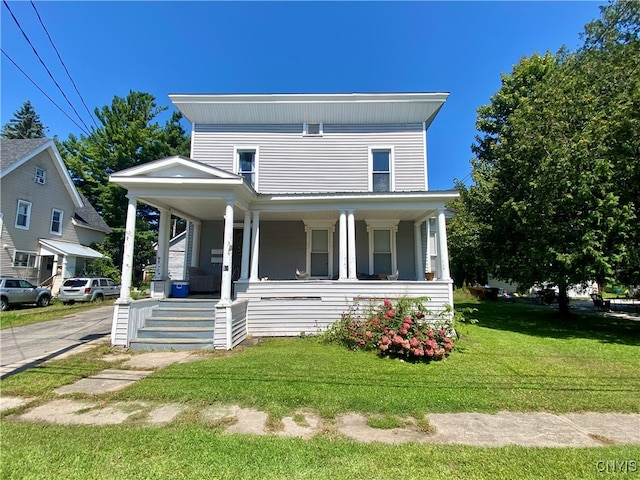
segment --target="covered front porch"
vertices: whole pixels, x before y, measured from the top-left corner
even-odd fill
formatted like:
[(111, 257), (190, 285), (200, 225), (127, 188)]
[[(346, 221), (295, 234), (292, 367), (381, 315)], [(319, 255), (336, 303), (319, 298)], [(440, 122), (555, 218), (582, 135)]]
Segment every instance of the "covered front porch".
[[(216, 348), (231, 348), (246, 336), (277, 336), (316, 333), (338, 319), (356, 299), (377, 300), (407, 296), (431, 298), (428, 305), (436, 313), (452, 304), (452, 282), (450, 277), (446, 231), (446, 204), (457, 196), (457, 192), (372, 192), (268, 195), (256, 193), (243, 178), (187, 159), (173, 157), (113, 175), (111, 180), (127, 188), (129, 200), (124, 250), (122, 289), (116, 304), (111, 343), (127, 346), (144, 321), (145, 312), (131, 313), (139, 310), (128, 294), (131, 284), (136, 213), (138, 201), (156, 207), (160, 213), (157, 261), (152, 286), (152, 301), (168, 298), (173, 280), (207, 285), (205, 294), (216, 299)], [(168, 272), (171, 215), (186, 219), (188, 224), (183, 278), (170, 278)], [(173, 175), (160, 174), (168, 169)]]

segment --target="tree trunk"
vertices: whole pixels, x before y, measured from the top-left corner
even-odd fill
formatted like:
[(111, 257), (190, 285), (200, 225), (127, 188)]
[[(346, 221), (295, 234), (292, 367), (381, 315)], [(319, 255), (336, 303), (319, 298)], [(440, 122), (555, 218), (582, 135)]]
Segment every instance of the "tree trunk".
[(569, 299), (567, 293), (567, 284), (558, 285), (559, 289), (559, 295), (558, 299), (559, 311), (561, 317), (570, 317), (569, 304)]

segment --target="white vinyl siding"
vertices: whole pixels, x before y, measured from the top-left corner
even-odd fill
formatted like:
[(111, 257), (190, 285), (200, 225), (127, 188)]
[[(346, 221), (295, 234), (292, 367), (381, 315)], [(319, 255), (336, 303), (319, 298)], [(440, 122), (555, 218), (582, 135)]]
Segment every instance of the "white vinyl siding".
[(243, 145), (259, 146), (258, 191), (264, 193), (369, 192), (369, 152), (371, 146), (382, 145), (393, 147), (395, 191), (425, 191), (425, 171), (424, 132), (421, 124), (365, 125), (322, 125), (322, 136), (304, 136), (299, 133), (304, 130), (302, 124), (286, 125), (196, 125), (193, 130), (192, 149), (192, 158), (209, 165), (234, 172), (235, 151)]

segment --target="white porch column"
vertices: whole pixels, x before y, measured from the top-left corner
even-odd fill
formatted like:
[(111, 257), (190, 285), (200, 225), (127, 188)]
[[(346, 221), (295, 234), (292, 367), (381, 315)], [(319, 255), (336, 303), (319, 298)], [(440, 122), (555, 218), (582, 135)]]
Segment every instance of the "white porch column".
[(133, 263), (135, 236), (135, 232), (137, 205), (137, 197), (131, 196), (128, 201), (126, 222), (125, 231), (121, 285), (119, 301), (131, 301), (130, 294), (130, 290), (132, 282), (133, 270)]
[(415, 222), (414, 225), (415, 263), (416, 275), (416, 281), (424, 281), (424, 267), (425, 265), (423, 257), (422, 242), (421, 227), (423, 222)]
[(260, 222), (260, 212), (257, 211), (253, 212), (252, 233), (252, 243), (251, 262), (250, 281), (257, 281), (259, 273), (258, 266), (259, 268), (259, 242), (260, 232), (259, 228)]
[(199, 263), (200, 242), (201, 228), (201, 222), (190, 222), (193, 230), (192, 237), (192, 245), (190, 267), (198, 267)]
[(168, 263), (170, 224), (170, 219), (171, 215), (169, 210), (162, 208), (159, 209), (160, 215), (158, 237), (158, 241), (156, 261), (156, 268), (153, 280), (168, 280)]
[[(346, 212), (341, 210), (339, 218), (339, 279), (344, 281), (347, 277), (347, 225)], [(331, 262), (331, 259), (328, 260)]]
[(347, 215), (347, 227), (348, 259), (348, 278), (353, 280), (357, 279), (356, 250), (356, 243), (355, 220), (353, 211), (349, 211)]
[(223, 251), (222, 280), (221, 278), (221, 304), (229, 304), (231, 300), (232, 274), (233, 232), (233, 201), (228, 199), (225, 211), (225, 215)]
[(247, 280), (249, 275), (250, 240), (251, 234), (251, 212), (246, 210), (244, 217), (243, 239), (242, 252), (241, 267), (240, 280)]
[(441, 278), (446, 280), (450, 279), (449, 263), (447, 241), (445, 215), (444, 210), (440, 209), (438, 213), (438, 255), (440, 267)]

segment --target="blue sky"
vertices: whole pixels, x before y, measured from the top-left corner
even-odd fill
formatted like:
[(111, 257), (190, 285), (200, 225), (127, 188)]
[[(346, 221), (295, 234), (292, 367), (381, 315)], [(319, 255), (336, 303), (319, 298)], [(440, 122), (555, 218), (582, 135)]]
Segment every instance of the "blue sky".
[[(38, 1), (34, 5), (90, 111), (111, 103), (114, 95), (125, 97), (131, 89), (153, 94), (158, 104), (172, 107), (167, 95), (173, 93), (317, 93), (348, 92), (450, 92), (450, 97), (428, 132), (429, 177), (431, 190), (452, 188), (454, 178), (468, 178), (477, 107), (489, 102), (491, 96), (500, 86), (500, 74), (509, 72), (523, 56), (557, 50), (564, 44), (572, 51), (580, 45), (579, 35), (586, 23), (599, 17), (599, 3), (593, 2), (286, 2), (74, 2)], [(1, 125), (5, 124), (24, 101), (30, 100), (48, 129), (47, 136), (63, 139), (82, 132), (3, 55), (1, 61)], [(1, 7), (1, 48), (74, 120), (75, 114), (46, 72), (3, 3)], [(94, 125), (59, 61), (29, 1), (9, 1), (9, 7), (52, 74), (87, 125)]]

